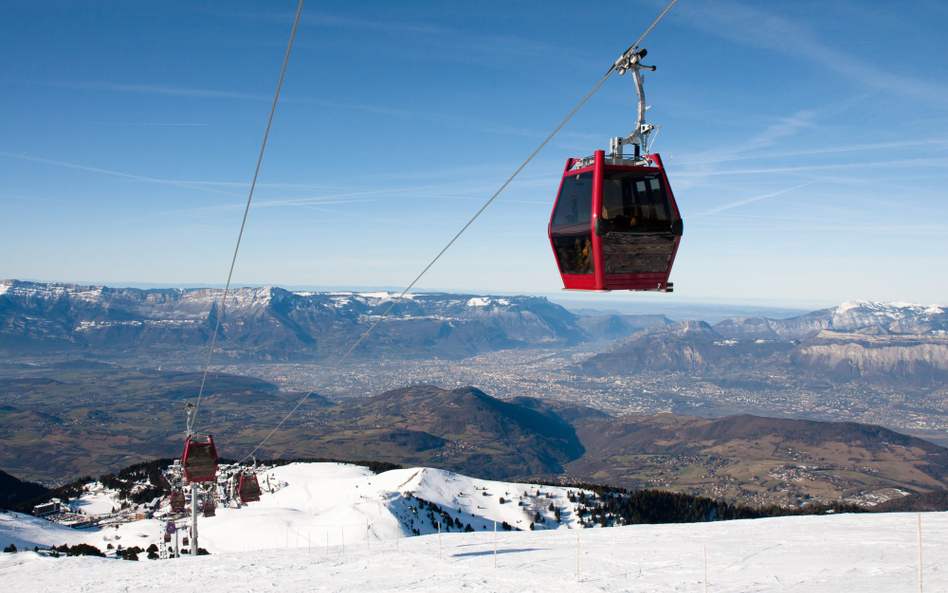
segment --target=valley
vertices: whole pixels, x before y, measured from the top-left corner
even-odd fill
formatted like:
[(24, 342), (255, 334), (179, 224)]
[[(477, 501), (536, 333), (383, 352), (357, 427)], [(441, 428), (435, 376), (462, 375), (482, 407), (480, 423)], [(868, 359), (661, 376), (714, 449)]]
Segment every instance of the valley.
[[(631, 488), (656, 487), (751, 504), (799, 505), (808, 501), (853, 501), (868, 505), (909, 492), (944, 489), (939, 443), (948, 443), (948, 315), (943, 308), (855, 301), (786, 319), (739, 317), (718, 322), (676, 321), (657, 314), (576, 313), (537, 297), (418, 294), (397, 305), (371, 338), (331, 375), (326, 370), (392, 304), (390, 293), (297, 293), (268, 287), (235, 289), (202, 405), (202, 424), (212, 427), (225, 457), (246, 455), (307, 392), (317, 390), (259, 453), (262, 457), (369, 459), (402, 464), (424, 464), (496, 479), (590, 480)], [(126, 289), (0, 281), (0, 418), (0, 470), (51, 485), (83, 475), (99, 475), (141, 459), (175, 456), (184, 430), (184, 405), (195, 398), (215, 310), (216, 289)], [(633, 440), (617, 451), (599, 435), (650, 432), (663, 424), (676, 435), (734, 418), (770, 418), (769, 431), (749, 439), (738, 436), (694, 442), (655, 436), (664, 448)], [(785, 433), (795, 421), (846, 422), (885, 428), (931, 441), (905, 450), (880, 447), (878, 440), (906, 438), (893, 432), (857, 444), (842, 435), (814, 444)]]

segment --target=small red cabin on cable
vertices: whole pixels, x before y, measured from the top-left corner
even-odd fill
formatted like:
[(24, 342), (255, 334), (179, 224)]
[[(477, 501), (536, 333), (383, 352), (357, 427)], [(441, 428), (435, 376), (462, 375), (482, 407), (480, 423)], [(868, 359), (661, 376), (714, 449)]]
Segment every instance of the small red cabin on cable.
[(241, 503), (247, 503), (260, 500), (260, 489), (257, 477), (255, 473), (249, 473), (241, 472), (239, 476), (238, 487), (238, 493)]
[(216, 514), (216, 504), (213, 497), (210, 495), (208, 495), (204, 502), (203, 509), (203, 513), (205, 517), (214, 517)]
[(184, 511), (186, 504), (184, 492), (181, 490), (173, 490), (171, 494), (170, 507), (173, 512)]
[(192, 434), (187, 438), (182, 459), (182, 464), (185, 478), (189, 483), (213, 481), (216, 479), (218, 457), (212, 436), (208, 435), (204, 437)]
[(604, 151), (596, 151), (592, 158), (568, 159), (550, 221), (548, 232), (565, 289), (597, 291), (623, 290), (671, 292), (674, 287), (669, 278), (682, 233), (682, 220), (659, 155), (650, 154), (634, 159), (617, 155), (606, 157)]

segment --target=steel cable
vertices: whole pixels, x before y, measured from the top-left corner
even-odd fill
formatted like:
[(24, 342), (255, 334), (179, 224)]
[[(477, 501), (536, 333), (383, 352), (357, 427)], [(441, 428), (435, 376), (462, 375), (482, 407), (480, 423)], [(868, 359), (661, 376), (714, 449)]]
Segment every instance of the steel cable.
[[(606, 74), (566, 117), (546, 138), (485, 203), (447, 244), (427, 265), (403, 291), (398, 295), (378, 318), (358, 339), (329, 369), (317, 385), (331, 376), (340, 365), (365, 339), (428, 271), (440, 258), (532, 160), (615, 71), (617, 65), (613, 65)], [(237, 463), (242, 463), (253, 456), (283, 425), (303, 404), (312, 395), (316, 393), (315, 389), (310, 391), (297, 403), (256, 447)], [(639, 39), (627, 52), (637, 47), (678, 0), (672, 0), (671, 2)]]
[(195, 425), (198, 412), (209, 369), (210, 363), (226, 306), (226, 300), (229, 290), (239, 248), (246, 223), (254, 191), (255, 185), (261, 165), (269, 133), (295, 35), (299, 21), (304, 0), (300, 0), (275, 94), (254, 174), (236, 244), (225, 287), (218, 310), (217, 318), (199, 390), (199, 394), (188, 420), (187, 431), (190, 436)]

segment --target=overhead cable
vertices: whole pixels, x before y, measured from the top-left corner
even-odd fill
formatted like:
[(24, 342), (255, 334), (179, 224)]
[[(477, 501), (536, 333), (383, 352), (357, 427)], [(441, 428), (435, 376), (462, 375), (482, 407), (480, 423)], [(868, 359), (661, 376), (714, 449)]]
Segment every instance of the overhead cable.
[[(336, 370), (379, 324), (456, 241), (533, 159), (615, 71), (617, 67), (614, 63), (607, 73), (593, 88), (541, 143), (443, 248), (438, 253), (403, 291), (397, 296), (374, 322), (358, 339), (330, 368), (322, 377), (322, 382), (331, 377)], [(240, 462), (250, 459), (316, 391), (310, 391), (290, 410), (270, 433), (248, 454)], [(623, 56), (637, 47), (678, 0), (673, 0), (638, 40)]]
[(187, 427), (188, 435), (192, 432), (195, 426), (200, 404), (204, 389), (214, 348), (226, 307), (226, 301), (230, 286), (238, 252), (245, 227), (255, 187), (277, 103), (303, 5), (304, 0), (300, 0), (290, 37), (269, 117), (255, 169), (238, 236), (224, 291), (217, 312), (217, 318), (204, 369), (197, 400), (190, 412)]

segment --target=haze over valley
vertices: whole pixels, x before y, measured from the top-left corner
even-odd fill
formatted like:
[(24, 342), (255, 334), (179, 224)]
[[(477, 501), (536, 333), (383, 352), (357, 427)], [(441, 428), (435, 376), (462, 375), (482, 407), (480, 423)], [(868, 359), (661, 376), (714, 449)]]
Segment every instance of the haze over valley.
[[(234, 456), (258, 441), (305, 393), (316, 391), (259, 454), (266, 456), (362, 459), (429, 465), (494, 478), (598, 481), (631, 488), (660, 487), (749, 504), (800, 504), (803, 500), (869, 502), (946, 487), (943, 450), (922, 440), (891, 447), (905, 433), (937, 442), (948, 425), (948, 312), (936, 306), (856, 301), (786, 319), (741, 316), (710, 324), (697, 320), (677, 321), (662, 315), (569, 310), (540, 297), (416, 293), (397, 305), (377, 327), (378, 336), (332, 374), (326, 370), (392, 303), (392, 293), (293, 292), (274, 287), (234, 289), (218, 339), (219, 357), (207, 382), (206, 418)], [(5, 421), (0, 437), (7, 444), (0, 467), (20, 477), (55, 484), (68, 477), (114, 471), (142, 456), (173, 456), (186, 402), (193, 399), (215, 318), (220, 289), (128, 289), (10, 281), (0, 282), (0, 404)], [(861, 423), (812, 425), (792, 424), (804, 420)], [(677, 437), (711, 429), (717, 437)], [(549, 421), (562, 432), (535, 431)], [(814, 441), (798, 437), (801, 432), (825, 434)], [(467, 420), (452, 428), (458, 414)], [(753, 436), (741, 431), (756, 425)]]

